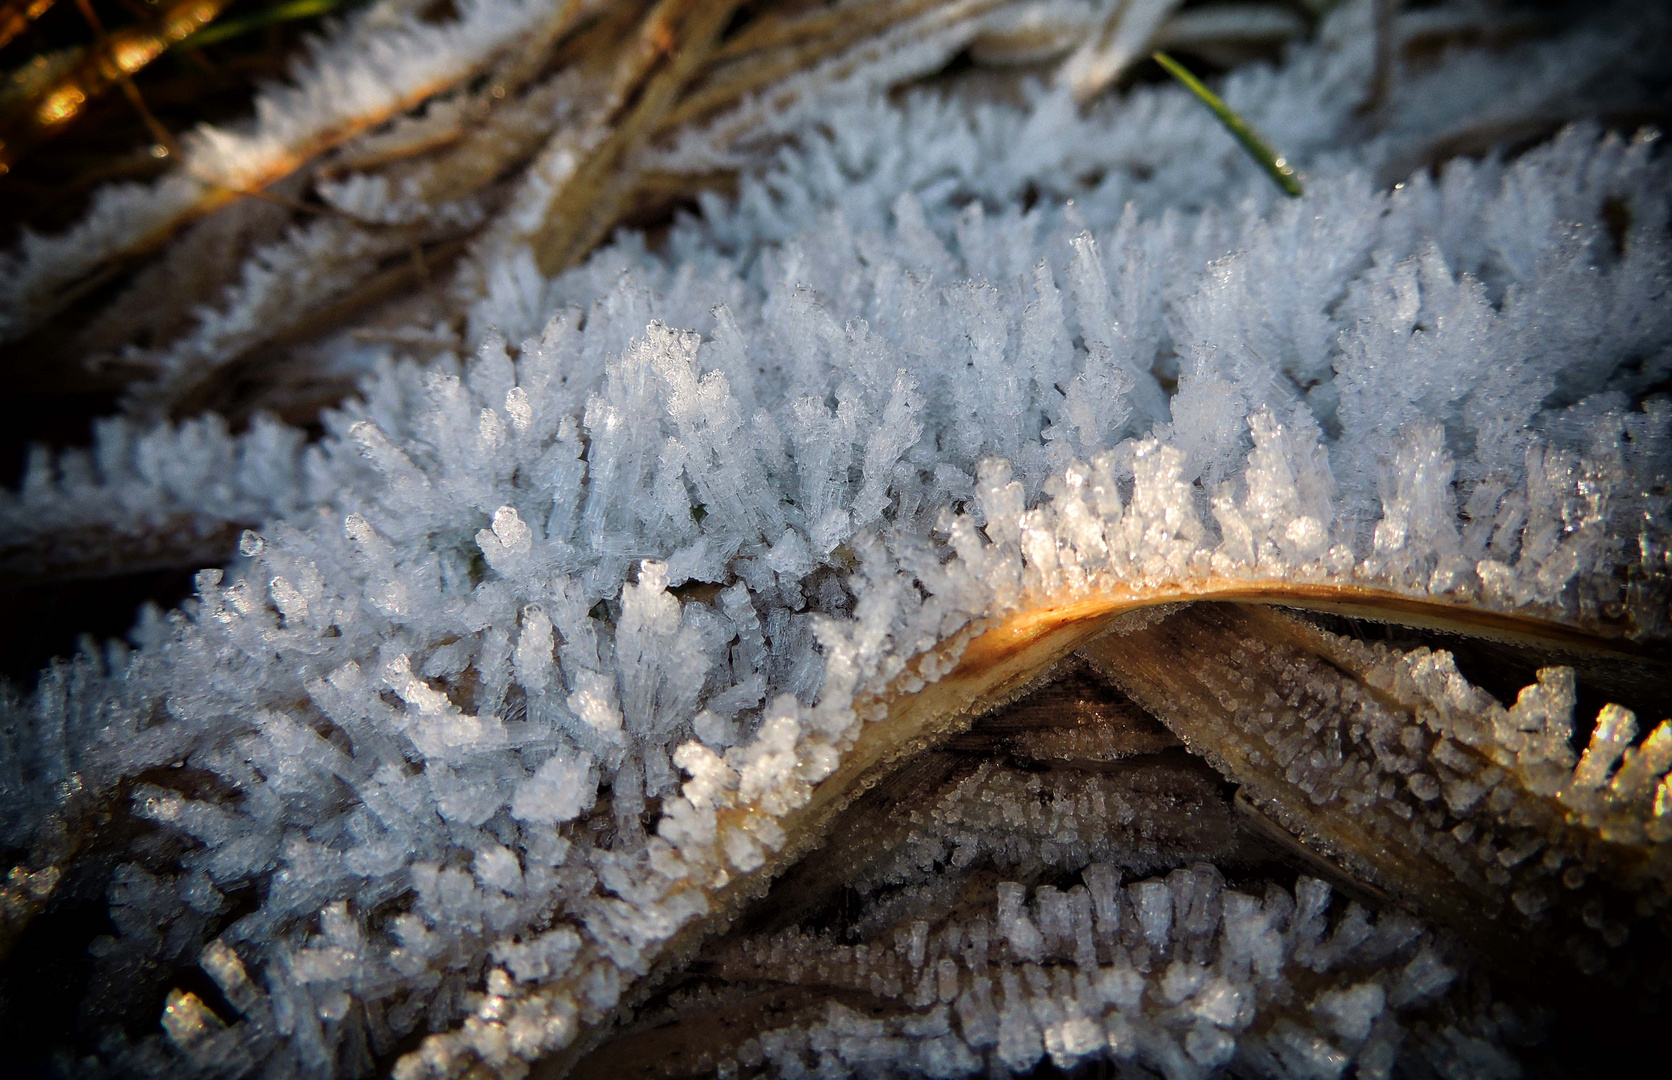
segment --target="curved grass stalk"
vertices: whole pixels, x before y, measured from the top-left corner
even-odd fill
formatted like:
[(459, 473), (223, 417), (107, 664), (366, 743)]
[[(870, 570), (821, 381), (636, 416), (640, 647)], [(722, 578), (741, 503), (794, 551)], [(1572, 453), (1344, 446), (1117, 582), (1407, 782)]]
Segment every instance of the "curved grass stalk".
[[(1528, 943), (1544, 940), (1543, 954), (1561, 951), (1570, 934), (1586, 935), (1580, 907), (1601, 900), (1611, 923), (1630, 922), (1666, 905), (1672, 877), (1672, 825), (1652, 804), (1672, 753), (1672, 728), (1650, 736), (1609, 787), (1607, 774), (1635, 733), (1621, 728), (1619, 706), (1607, 706), (1582, 765), (1569, 747), (1575, 687), (1570, 669), (1546, 667), (1508, 710), (1459, 678), (1450, 656), (1421, 649), (1401, 655), (1332, 635), (1278, 611), (1219, 606), (1186, 610), (1156, 624), (1100, 639), (1082, 651), (1089, 661), (1235, 782), (1247, 798), (1312, 848), (1435, 921), (1454, 927), (1507, 968), (1528, 964)], [(1665, 680), (1662, 666), (1647, 668), (1644, 686)], [(1605, 935), (1595, 935), (1588, 948), (1606, 955)], [(1328, 749), (1295, 753), (1301, 743)], [(1612, 759), (1599, 758), (1614, 743)]]
[[(728, 924), (778, 874), (816, 848), (839, 813), (902, 761), (967, 728), (981, 714), (1017, 699), (1078, 649), (1104, 668), (1119, 664), (1126, 637), (1144, 634), (1144, 611), (1211, 599), (1366, 613), (1388, 608), (1394, 622), (1405, 616), (1424, 625), (1483, 628), (1490, 633), (1610, 652), (1620, 648), (1616, 631), (1581, 629), (1535, 615), (1484, 614), (1455, 603), (1397, 596), (1389, 591), (1225, 580), (1034, 599), (1006, 615), (977, 622), (909, 662), (884, 690), (855, 699), (852, 712), (862, 721), (855, 734), (831, 736), (787, 720), (765, 722), (756, 743), (800, 763), (790, 776), (762, 788), (760, 776), (693, 743), (681, 750), (678, 762), (692, 777), (665, 817), (648, 858), (657, 866), (654, 894), (670, 918), (661, 931), (625, 950), (584, 940), (571, 977), (527, 993), (508, 986), (490, 996), (460, 1030), (433, 1037), (395, 1067), (400, 1080), (465, 1074), (477, 1062), (500, 1071), (516, 1060), (538, 1061), (539, 1076), (563, 1076), (599, 1042), (616, 1005), (642, 977), (651, 983), (688, 961), (706, 939)], [(1326, 857), (1345, 854), (1351, 866), (1359, 848), (1344, 851), (1337, 834), (1313, 832), (1300, 823), (1301, 837)], [(1212, 757), (1220, 741), (1174, 719), (1179, 712), (1163, 703), (1161, 715)], [(1174, 647), (1146, 653), (1170, 671), (1192, 667)], [(1479, 926), (1475, 915), (1455, 904), (1429, 904), (1465, 927)], [(1657, 882), (1671, 880), (1670, 848), (1656, 840)], [(1672, 761), (1657, 758), (1644, 769), (1656, 782)], [(1100, 640), (1124, 616), (1140, 616), (1139, 622)], [(1432, 876), (1414, 876), (1405, 893), (1431, 886)], [(603, 999), (597, 992), (601, 971), (617, 973), (601, 980), (614, 987)], [(1221, 766), (1238, 781), (1245, 776), (1232, 764)], [(1142, 703), (1163, 700), (1143, 693)]]

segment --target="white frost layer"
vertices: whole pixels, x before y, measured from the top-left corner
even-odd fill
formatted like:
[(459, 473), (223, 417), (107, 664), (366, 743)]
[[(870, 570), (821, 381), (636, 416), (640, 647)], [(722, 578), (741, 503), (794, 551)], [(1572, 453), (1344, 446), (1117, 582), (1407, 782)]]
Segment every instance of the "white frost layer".
[(791, 931), (750, 942), (714, 963), (727, 977), (790, 981), (812, 971), (817, 985), (889, 1001), (905, 1014), (874, 1018), (830, 999), (818, 1020), (767, 1030), (739, 1048), (734, 1066), (786, 1077), (866, 1075), (878, 1067), (891, 1076), (944, 1078), (1027, 1074), (1045, 1060), (1066, 1071), (1103, 1058), (1180, 1080), (1205, 1080), (1227, 1068), (1290, 1077), (1388, 1077), (1426, 1058), (1441, 1072), (1467, 1061), (1481, 1077), (1515, 1077), (1520, 1068), (1496, 1046), (1503, 1023), (1458, 1007), (1437, 1024), (1419, 1015), (1447, 997), (1457, 977), (1420, 923), (1398, 912), (1374, 917), (1356, 904), (1332, 904), (1329, 886), (1302, 876), (1293, 893), (1272, 885), (1261, 898), (1227, 888), (1213, 866), (1201, 864), (1123, 886), (1118, 867), (1092, 863), (1069, 888), (998, 883), (995, 905), (935, 924), (920, 921), (867, 945), (846, 947)]
[(172, 536), (178, 542), (223, 531), (232, 523), (256, 524), (292, 514), (329, 492), (339, 478), (314, 469), (319, 455), (304, 448), (305, 433), (258, 415), (247, 431), (234, 437), (217, 415), (145, 428), (118, 416), (96, 422), (94, 447), (51, 454), (39, 446), (31, 450), (19, 490), (0, 494), (0, 562), (10, 574), (49, 574), (86, 559), (96, 573), (123, 548), (140, 547), (128, 557), (144, 563), (147, 546), (166, 558)]
[[(1353, 583), (1584, 622), (1623, 604), (1651, 621), (1664, 607), (1670, 405), (1642, 394), (1664, 381), (1672, 354), (1667, 289), (1667, 168), (1651, 147), (1578, 129), (1510, 164), (1461, 162), (1388, 193), (1347, 167), (1317, 171), (1305, 201), (1275, 205), (1265, 190), (1191, 214), (1123, 211), (1118, 190), (1083, 195), (1073, 211), (975, 203), (953, 213), (908, 193), (876, 224), (806, 216), (787, 243), (733, 257), (693, 225), (672, 266), (623, 243), (555, 283), (511, 262), (476, 317), (486, 341), (478, 355), (418, 366), (385, 362), (302, 466), (294, 442), (224, 451), (251, 464), (250, 504), (275, 510), (228, 576), (205, 571), (197, 600), (136, 630), (139, 646), (61, 664), (0, 723), (0, 816), (16, 843), (76, 777), (94, 794), (143, 772), (132, 811), (191, 842), (176, 867), (123, 866), (113, 886), (116, 933), (98, 944), (100, 979), (116, 986), (148, 969), (201, 962), (245, 1017), (223, 1042), (108, 1043), (117, 1071), (166, 1073), (189, 1050), (276, 1073), (353, 1072), (415, 1030), (476, 1020), (406, 1068), (446, 1070), (472, 1054), (504, 1066), (560, 1046), (612, 1007), (671, 935), (707, 910), (702, 887), (763, 865), (778, 827), (863, 728), (854, 706), (960, 627), (1036, 599), (1205, 578)], [(64, 467), (31, 487), (36, 508), (132, 488), (187, 507), (208, 503), (165, 469)], [(578, 827), (609, 783), (615, 840)], [(6, 536), (28, 534), (33, 515), (21, 494), (4, 506)], [(157, 780), (176, 761), (215, 783), (173, 791)], [(1610, 200), (1630, 215), (1618, 247), (1600, 215)], [(223, 930), (216, 922), (247, 889), (262, 902)], [(160, 459), (197, 455), (184, 435), (157, 438)], [(748, 807), (750, 828), (721, 828), (716, 807)], [(724, 586), (708, 600), (669, 591), (694, 580)], [(531, 986), (506, 1021), (505, 979)]]
[[(675, 426), (706, 425), (704, 400), (735, 402), (725, 428), (701, 435), (719, 448), (690, 460), (696, 504), (739, 505), (700, 529), (677, 507), (624, 527), (632, 542), (603, 543), (591, 590), (606, 595), (636, 554), (671, 558), (675, 581), (723, 579), (725, 562), (750, 545), (779, 545), (771, 569), (808, 570), (896, 499), (895, 527), (927, 527), (940, 504), (969, 495), (982, 456), (1010, 459), (1031, 503), (1049, 475), (1150, 430), (1183, 454), (1180, 472), (1221, 524), (1224, 559), (1257, 563), (1263, 536), (1299, 563), (1399, 548), (1398, 529), (1419, 530), (1439, 577), (1509, 587), (1495, 564), (1513, 556), (1524, 502), (1549, 505), (1571, 574), (1584, 560), (1557, 490), (1583, 454), (1607, 456), (1617, 441), (1622, 472), (1600, 465), (1618, 511), (1645, 504), (1663, 453), (1659, 407), (1634, 411), (1631, 398), (1666, 377), (1672, 312), (1665, 303), (1667, 205), (1651, 139), (1628, 145), (1578, 130), (1511, 165), (1453, 163), (1436, 183), (1421, 175), (1392, 193), (1376, 193), (1362, 177), (1315, 178), (1306, 201), (1146, 219), (1131, 209), (1088, 231), (1104, 204), (1088, 197), (1068, 210), (985, 212), (979, 204), (930, 220), (912, 195), (897, 200), (889, 233), (854, 230), (841, 215), (779, 247), (747, 248), (745, 270), (718, 245), (689, 238), (678, 270), (620, 246), (554, 283), (541, 280), (524, 256), (499, 268), (472, 324), (530, 334), (565, 302), (586, 304), (587, 332), (573, 341), (557, 326), (543, 347), (564, 371), (564, 409), (581, 431), (606, 415), (586, 403), (608, 360), (655, 319), (704, 331), (697, 367), (726, 377), (681, 408)], [(144, 435), (146, 467), (110, 470), (127, 456), (125, 426), (93, 452), (98, 468), (40, 458), (25, 491), (0, 501), (5, 538), (17, 546), (131, 521), (130, 508), (247, 522), (320, 501), (348, 506), (365, 468), (336, 441), (320, 447), (327, 475), (304, 485), (293, 443), (258, 432), (232, 447), (255, 486), (234, 506), (216, 485), (161, 480), (205, 469), (196, 427)], [(1307, 487), (1289, 506), (1228, 486), (1256, 434), (1280, 456), (1300, 453), (1323, 432), (1336, 433), (1294, 481)], [(411, 374), (374, 379), (368, 403), (328, 422), (342, 435), (364, 407), (403, 440), (422, 378)], [(831, 395), (850, 403), (815, 440), (803, 395)], [(1598, 211), (1610, 198), (1629, 208), (1632, 224), (1619, 257)], [(1432, 459), (1462, 482), (1403, 491), (1401, 477)], [(869, 455), (862, 499), (838, 506), (848, 467)], [(891, 402), (907, 425), (872, 450), (870, 430)], [(1310, 519), (1279, 539), (1274, 514)], [(647, 484), (654, 467), (640, 461), (621, 482)], [(745, 507), (781, 482), (776, 509)], [(1375, 538), (1384, 497), (1402, 506)], [(1243, 417), (1262, 406), (1270, 417), (1260, 435)], [(1459, 535), (1454, 515), (1461, 497), (1474, 524)], [(1442, 430), (1417, 449), (1416, 425)], [(801, 452), (834, 437), (849, 448)], [(1543, 487), (1534, 495), (1510, 495), (1529, 480)], [(917, 480), (887, 471), (915, 463)], [(658, 498), (691, 494), (663, 483)], [(681, 437), (679, 455), (703, 454)], [(588, 527), (614, 520), (594, 509)]]

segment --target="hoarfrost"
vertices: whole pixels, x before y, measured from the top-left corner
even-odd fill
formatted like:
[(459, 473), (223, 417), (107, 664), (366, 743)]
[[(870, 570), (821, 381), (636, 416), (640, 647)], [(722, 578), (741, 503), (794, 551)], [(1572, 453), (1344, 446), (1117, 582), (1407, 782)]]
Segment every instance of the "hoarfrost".
[[(133, 648), (88, 649), (44, 672), (33, 695), (4, 702), (0, 836), (18, 847), (77, 790), (98, 794), (177, 762), (214, 781), (201, 796), (136, 785), (135, 815), (191, 842), (171, 870), (119, 869), (110, 890), (116, 932), (95, 950), (103, 975), (200, 962), (243, 1017), (220, 1033), (195, 998), (173, 1001), (164, 1050), (111, 1042), (112, 1067), (168, 1071), (176, 1053), (207, 1067), (350, 1073), (422, 1027), (446, 1031), (398, 1067), (400, 1077), (448, 1073), (473, 1056), (509, 1074), (599, 1020), (734, 877), (777, 864), (788, 816), (840, 767), (888, 687), (920, 688), (952, 668), (942, 644), (1028, 604), (1206, 582), (1321, 581), (1580, 624), (1628, 608), (1641, 633), (1664, 633), (1665, 603), (1620, 593), (1620, 582), (1664, 577), (1670, 406), (1655, 395), (1672, 344), (1666, 163), (1649, 135), (1628, 140), (1580, 125), (1511, 161), (1455, 162), (1389, 190), (1372, 178), (1416, 144), (1406, 130), (1352, 143), (1346, 120), (1367, 56), (1342, 27), (1369, 5), (1353, 3), (1282, 69), (1234, 74), (1226, 94), (1309, 168), (1307, 200), (1281, 206), (1181, 92), (1145, 89), (1082, 117), (1063, 90), (1030, 89), (1019, 106), (841, 100), (775, 171), (674, 230), (662, 257), (626, 240), (554, 282), (533, 280), (526, 252), (504, 252), (471, 316), (473, 351), (436, 357), (362, 356), (361, 398), (329, 414), (319, 443), (266, 419), (236, 437), (213, 419), (147, 429), (113, 420), (89, 451), (34, 457), (21, 488), (0, 498), (7, 567), (27, 569), (46, 547), (127, 521), (202, 536), (252, 526), (228, 572), (206, 571), (180, 611), (142, 619)], [(1419, 933), (1390, 948), (1378, 983), (1326, 932), (1331, 896), (1317, 881), (1262, 900), (1226, 889), (1210, 867), (1126, 885), (1072, 819), (996, 820), (1028, 803), (970, 796), (931, 844), (1004, 862), (1007, 829), (1053, 832), (1064, 864), (1094, 862), (1068, 893), (1001, 884), (962, 952), (933, 937), (864, 963), (832, 946), (833, 965), (895, 965), (925, 996), (913, 1017), (872, 1023), (833, 1003), (824, 1023), (760, 1035), (760, 1053), (786, 1074), (914, 1060), (931, 1076), (1108, 1057), (1184, 1077), (1234, 1059), (1320, 1076), (1384, 1060), (1392, 1015), (1446, 994), (1456, 974)], [(1663, 827), (1672, 741), (1664, 724), (1638, 745), (1632, 716), (1607, 713), (1578, 763), (1565, 756), (1573, 689), (1543, 676), (1496, 720), (1526, 773), (1587, 823), (1653, 798)], [(1458, 56), (1470, 93), (1442, 93), (1447, 67), (1409, 83), (1399, 114), (1448, 129), (1553, 70), (1593, 73), (1625, 46), (1588, 31), (1523, 65)], [(278, 128), (320, 111), (283, 99), (249, 135), (204, 137), (218, 172), (254, 169)], [(1325, 977), (1306, 1014), (1243, 1039), (1297, 964)], [(498, 2), (470, 6), (458, 32), (489, 47), (527, 12)], [(1465, 809), (1486, 789), (1422, 776), (1412, 797)], [(1457, 689), (1421, 658), (1388, 675), (1443, 695)], [(211, 932), (209, 916), (237, 889), (261, 896), (256, 909)], [(1604, 191), (1634, 222), (1617, 253), (1599, 216)], [(65, 246), (106, 247), (111, 201)], [(181, 200), (171, 180), (141, 199), (155, 216)], [(28, 266), (76, 262), (29, 240)], [(1095, 167), (1106, 177), (1088, 192), (1069, 181)], [(589, 827), (606, 787), (611, 825)], [(429, 33), (405, 29), (401, 57)]]

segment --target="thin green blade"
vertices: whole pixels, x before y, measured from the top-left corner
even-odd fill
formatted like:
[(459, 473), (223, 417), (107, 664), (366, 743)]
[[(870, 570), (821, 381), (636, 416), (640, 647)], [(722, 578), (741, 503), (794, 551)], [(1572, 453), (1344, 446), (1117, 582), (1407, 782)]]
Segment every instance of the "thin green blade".
[(188, 49), (206, 46), (236, 37), (270, 25), (327, 14), (342, 6), (344, 0), (288, 0), (272, 7), (238, 18), (221, 21), (180, 41), (174, 48)]
[(1303, 196), (1303, 190), (1291, 167), (1250, 126), (1194, 75), (1165, 52), (1156, 51), (1151, 55), (1164, 69), (1187, 88), (1209, 108), (1227, 130), (1288, 196), (1297, 198)]

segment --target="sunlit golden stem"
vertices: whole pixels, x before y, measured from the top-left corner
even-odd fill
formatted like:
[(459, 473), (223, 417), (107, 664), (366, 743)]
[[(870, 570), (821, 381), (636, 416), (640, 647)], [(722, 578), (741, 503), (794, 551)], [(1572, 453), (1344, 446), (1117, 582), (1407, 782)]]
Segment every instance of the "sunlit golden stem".
[[(130, 78), (170, 47), (213, 20), (225, 6), (226, 0), (181, 0), (164, 10), (155, 27), (130, 27), (103, 35), (72, 70), (20, 110), (0, 135), (0, 175), (7, 171), (23, 151), (63, 129), (86, 109), (87, 104), (116, 85), (122, 85), (159, 143), (167, 147), (172, 140), (146, 108)], [(98, 32), (100, 23), (83, 0), (83, 13)]]
[(37, 19), (53, 6), (55, 0), (7, 0), (0, 4), (0, 49), (8, 44), (32, 22)]

